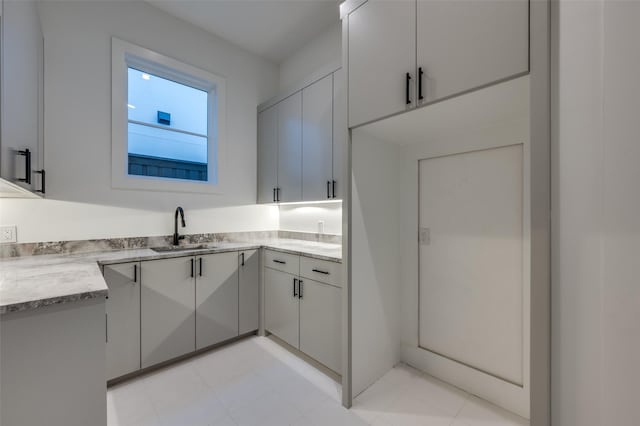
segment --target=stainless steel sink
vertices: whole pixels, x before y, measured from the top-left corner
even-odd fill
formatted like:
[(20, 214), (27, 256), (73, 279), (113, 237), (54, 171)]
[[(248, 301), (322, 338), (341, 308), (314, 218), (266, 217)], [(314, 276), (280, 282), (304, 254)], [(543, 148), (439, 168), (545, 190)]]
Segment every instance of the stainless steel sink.
[(175, 252), (188, 251), (199, 250), (212, 249), (216, 247), (214, 245), (200, 244), (202, 245), (180, 246), (169, 246), (153, 247), (150, 249), (158, 253), (169, 252)]

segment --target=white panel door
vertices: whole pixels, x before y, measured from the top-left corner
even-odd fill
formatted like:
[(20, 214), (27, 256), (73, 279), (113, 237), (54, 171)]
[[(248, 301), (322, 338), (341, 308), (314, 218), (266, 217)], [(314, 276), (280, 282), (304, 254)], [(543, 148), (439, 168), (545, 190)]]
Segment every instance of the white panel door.
[(258, 187), (257, 192), (258, 203), (270, 203), (275, 202), (275, 188), (277, 187), (278, 167), (278, 111), (276, 105), (258, 113), (258, 159), (257, 163), (258, 167)]
[(316, 201), (332, 198), (333, 174), (332, 165), (333, 157), (333, 75), (329, 75), (302, 90), (302, 173), (302, 201)]
[(278, 174), (277, 178), (279, 193), (278, 201), (285, 202), (301, 201), (302, 197), (302, 92), (297, 92), (284, 100), (277, 104), (278, 112)]
[(107, 380), (122, 376), (140, 369), (140, 266), (139, 262), (128, 263), (104, 266), (104, 278), (109, 290), (109, 295), (106, 301), (107, 328), (106, 359)]
[(257, 330), (259, 326), (260, 302), (259, 278), (260, 264), (260, 250), (248, 250), (239, 253), (238, 261), (239, 265), (239, 334), (242, 334)]
[[(416, 0), (370, 0), (349, 14), (348, 47), (349, 128), (403, 111), (415, 102), (414, 90), (416, 50), (415, 16)], [(411, 73), (410, 96), (411, 104), (406, 103), (406, 73)]]
[(420, 161), (420, 228), (426, 228), (420, 246), (420, 304), (419, 343), (422, 348), (509, 382), (520, 384), (523, 380), (523, 145), (510, 146), (428, 159)]
[(300, 350), (336, 372), (341, 373), (341, 348), (342, 332), (341, 309), (341, 289), (331, 285), (308, 279), (302, 279), (300, 286)]
[(196, 283), (195, 287), (196, 295), (196, 350), (200, 349), (238, 336), (238, 271), (237, 252), (229, 252), (200, 256), (196, 257)]
[(265, 314), (265, 329), (295, 348), (299, 348), (299, 300), (297, 294), (297, 277), (284, 272), (279, 271), (268, 268), (264, 268)]
[(500, 80), (527, 71), (529, 66), (529, 0), (418, 0), (417, 5), (417, 67), (422, 67), (424, 74), (422, 78), (424, 102), (430, 102)]
[(195, 350), (195, 304), (194, 257), (182, 257), (141, 262), (142, 283), (141, 292), (141, 367), (145, 368), (191, 352)]

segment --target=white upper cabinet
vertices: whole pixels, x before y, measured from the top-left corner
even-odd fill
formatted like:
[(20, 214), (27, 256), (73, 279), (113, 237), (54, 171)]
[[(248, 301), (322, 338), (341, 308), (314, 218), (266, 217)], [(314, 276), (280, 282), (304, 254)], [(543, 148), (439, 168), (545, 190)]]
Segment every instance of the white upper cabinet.
[(422, 102), (430, 102), (492, 83), (528, 71), (528, 37), (529, 31), (528, 20), (529, 0), (471, 0), (449, 1), (427, 1), (417, 0), (417, 77), (420, 78), (420, 68), (423, 72), (422, 79)]
[(277, 105), (269, 108), (263, 111), (258, 114), (258, 184), (257, 193), (258, 203), (268, 203), (275, 202), (277, 182), (278, 158), (278, 146)]
[(0, 173), (3, 178), (33, 192), (43, 193), (43, 124), (43, 39), (36, 2), (29, 0), (22, 1), (6, 1), (3, 6), (1, 39), (2, 57), (0, 74), (1, 94), (1, 136)]
[(302, 197), (302, 96), (301, 92), (297, 92), (284, 100), (278, 104), (278, 185), (276, 195), (277, 201), (282, 202), (289, 202), (300, 201)]
[(302, 201), (315, 201), (332, 198), (333, 174), (333, 131), (332, 127), (333, 121), (333, 75), (329, 75), (302, 90), (303, 111), (302, 136), (303, 145), (302, 166), (303, 174)]
[(303, 201), (318, 201), (341, 198), (343, 165), (342, 159), (346, 148), (346, 112), (345, 77), (341, 68), (334, 72), (318, 79), (303, 88), (258, 112), (258, 203), (296, 202)]
[(370, 0), (349, 15), (348, 56), (349, 126), (353, 127), (370, 121), (403, 111), (416, 100), (413, 92), (416, 60), (415, 13), (415, 0)]
[(344, 161), (346, 149), (348, 131), (346, 122), (347, 120), (347, 110), (346, 101), (347, 99), (345, 91), (346, 87), (346, 74), (343, 67), (333, 74), (333, 169), (332, 198), (337, 199), (342, 199), (344, 184), (346, 180), (343, 175), (344, 173)]
[(380, 119), (419, 106), (472, 90), (529, 72), (529, 0), (369, 0), (348, 14), (348, 70), (349, 128)]

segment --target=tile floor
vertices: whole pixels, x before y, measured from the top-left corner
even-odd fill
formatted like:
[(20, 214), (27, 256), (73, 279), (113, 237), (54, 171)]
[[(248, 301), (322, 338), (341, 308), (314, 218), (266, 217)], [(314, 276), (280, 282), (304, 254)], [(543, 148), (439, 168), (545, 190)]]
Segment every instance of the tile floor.
[(404, 365), (397, 366), (356, 399), (351, 410), (344, 409), (340, 403), (340, 385), (266, 337), (252, 337), (175, 365), (110, 388), (107, 393), (108, 425), (163, 425), (180, 426), (219, 425), (304, 426), (373, 425), (395, 426), (410, 425), (487, 426), (526, 426), (529, 422)]

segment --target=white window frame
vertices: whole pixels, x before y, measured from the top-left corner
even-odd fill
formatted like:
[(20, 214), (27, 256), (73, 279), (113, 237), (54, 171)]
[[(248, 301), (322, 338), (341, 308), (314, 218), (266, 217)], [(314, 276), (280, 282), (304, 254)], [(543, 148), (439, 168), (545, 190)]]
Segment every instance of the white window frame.
[[(186, 64), (148, 49), (112, 37), (112, 188), (170, 192), (184, 192), (218, 194), (223, 194), (226, 159), (226, 82), (225, 78)], [(208, 180), (204, 181), (135, 175), (128, 175), (128, 67), (137, 69), (208, 92), (208, 126), (207, 130), (208, 142), (207, 154), (208, 158)]]

